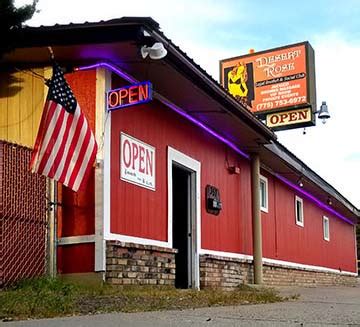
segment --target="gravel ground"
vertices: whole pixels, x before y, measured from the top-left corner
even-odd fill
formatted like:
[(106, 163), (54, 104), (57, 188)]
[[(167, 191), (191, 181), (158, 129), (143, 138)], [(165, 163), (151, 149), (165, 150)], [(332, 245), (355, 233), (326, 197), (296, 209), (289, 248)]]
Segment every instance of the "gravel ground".
[(176, 327), (199, 326), (325, 326), (360, 326), (360, 284), (356, 287), (289, 287), (277, 288), (282, 295), (301, 294), (298, 300), (281, 303), (208, 308), (190, 310), (136, 313), (99, 314), (100, 315), (70, 317), (54, 319), (33, 320), (18, 322), (2, 322), (0, 326), (15, 327), (25, 326), (32, 327), (63, 327), (67, 326), (82, 327), (106, 326), (111, 327), (134, 327), (157, 326), (161, 327), (170, 326)]

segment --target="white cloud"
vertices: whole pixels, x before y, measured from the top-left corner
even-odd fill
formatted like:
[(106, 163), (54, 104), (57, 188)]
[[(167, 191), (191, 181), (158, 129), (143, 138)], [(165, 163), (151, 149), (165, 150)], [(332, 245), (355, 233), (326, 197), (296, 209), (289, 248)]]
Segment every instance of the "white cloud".
[(360, 160), (350, 160), (360, 149), (359, 137), (360, 133), (359, 117), (360, 109), (360, 79), (360, 67), (357, 63), (360, 57), (360, 47), (347, 42), (339, 35), (333, 32), (316, 38), (313, 44), (316, 56), (316, 72), (318, 108), (323, 100), (327, 102), (331, 117), (324, 126), (318, 119), (316, 127), (307, 128), (307, 135), (301, 135), (301, 130), (278, 132), (279, 140), (315, 171), (358, 207), (360, 206), (360, 194), (358, 186), (360, 182)]
[[(34, 16), (30, 23), (32, 25), (62, 23), (107, 20), (105, 19), (118, 18), (125, 16), (144, 17), (152, 17), (160, 23), (163, 23), (179, 30), (188, 28), (188, 23), (195, 24), (199, 27), (202, 23), (207, 24), (212, 21), (220, 22), (232, 19), (237, 14), (232, 11), (230, 6), (215, 0), (196, 1), (188, 0), (177, 1), (159, 0), (139, 0), (132, 2), (125, 1), (103, 0), (101, 2), (95, 1), (79, 0), (75, 1), (71, 0), (40, 0), (37, 6), (40, 12)], [(20, 6), (32, 2), (29, 0), (16, 0), (16, 6)]]

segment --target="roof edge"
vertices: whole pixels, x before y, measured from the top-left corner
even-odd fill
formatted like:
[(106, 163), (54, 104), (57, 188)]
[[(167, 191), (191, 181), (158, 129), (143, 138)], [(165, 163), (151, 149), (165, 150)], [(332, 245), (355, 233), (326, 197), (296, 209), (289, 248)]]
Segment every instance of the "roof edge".
[(325, 192), (341, 203), (341, 204), (360, 219), (360, 210), (355, 206), (337, 190), (314, 171), (309, 167), (301, 160), (297, 157), (294, 154), (278, 141), (274, 141), (269, 144), (264, 144), (265, 148), (269, 150), (280, 158), (287, 162), (292, 168), (299, 172), (305, 177), (317, 185)]
[(247, 109), (227, 92), (218, 82), (214, 79), (202, 68), (197, 64), (169, 39), (162, 33), (158, 30), (154, 30), (150, 31), (147, 31), (153, 38), (165, 44), (168, 51), (169, 51), (181, 62), (196, 75), (197, 75), (199, 79), (206, 83), (213, 91), (217, 92), (217, 95), (221, 97), (227, 104), (233, 108), (231, 112), (235, 114), (235, 115), (240, 113), (242, 119), (250, 123), (251, 126), (259, 131), (264, 136), (269, 140), (276, 140), (277, 138), (276, 134), (269, 128), (264, 124), (251, 112)]

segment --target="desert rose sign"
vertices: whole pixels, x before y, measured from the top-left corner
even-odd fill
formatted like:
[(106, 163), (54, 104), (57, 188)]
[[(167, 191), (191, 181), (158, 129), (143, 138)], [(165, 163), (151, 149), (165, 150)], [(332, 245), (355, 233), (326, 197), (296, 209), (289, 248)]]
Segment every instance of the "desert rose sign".
[[(305, 119), (295, 119), (294, 113), (291, 114), (291, 118), (282, 121), (280, 125), (267, 125), (275, 129), (283, 129), (310, 126), (315, 125), (316, 97), (314, 59), (314, 51), (308, 42), (301, 43), (228, 59), (220, 60), (220, 80), (225, 89), (237, 99), (243, 103), (246, 103), (248, 108), (260, 118), (264, 120), (269, 113), (277, 113), (305, 108), (310, 108), (310, 115)], [(276, 119), (272, 116), (272, 122)], [(266, 121), (270, 121), (269, 117)]]

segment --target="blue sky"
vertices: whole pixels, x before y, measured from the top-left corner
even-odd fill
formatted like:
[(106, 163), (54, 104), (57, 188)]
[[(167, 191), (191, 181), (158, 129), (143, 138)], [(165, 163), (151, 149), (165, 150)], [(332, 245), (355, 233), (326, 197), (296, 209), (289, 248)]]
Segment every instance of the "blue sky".
[(309, 36), (332, 32), (341, 34), (348, 40), (359, 42), (359, 22), (360, 6), (359, 1), (347, 1), (343, 2), (335, 1), (238, 1), (227, 0), (229, 1), (205, 1), (210, 5), (226, 7), (222, 12), (224, 18), (202, 25), (197, 31), (196, 36), (199, 41), (206, 39), (211, 42), (215, 42), (225, 47), (232, 47), (236, 48), (237, 44), (246, 44), (260, 50), (290, 43), (295, 43), (305, 40), (311, 41)]
[[(319, 120), (316, 127), (308, 128), (305, 136), (300, 129), (277, 133), (279, 140), (355, 205), (360, 208), (360, 172), (360, 147), (359, 108), (360, 44), (360, 1), (356, 0), (271, 1), (259, 0), (205, 0), (201, 1), (189, 0), (178, 1), (164, 0), (138, 0), (132, 1), (110, 0), (94, 1), (76, 0), (39, 0), (38, 6), (40, 10), (28, 24), (32, 26), (99, 21), (126, 16), (150, 16), (160, 23), (163, 32), (168, 37), (217, 80), (219, 79), (219, 60), (245, 54), (252, 48), (259, 51), (294, 43), (309, 41), (315, 51), (317, 91), (318, 106), (323, 100), (327, 101), (331, 117), (324, 126)], [(16, 0), (17, 5), (31, 2), (27, 0)]]

